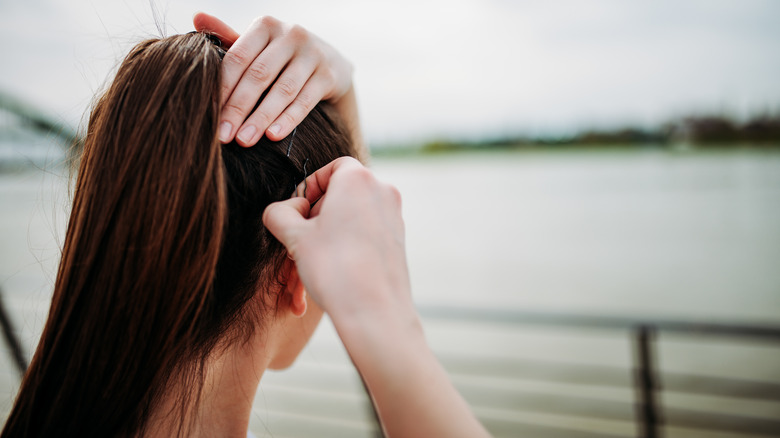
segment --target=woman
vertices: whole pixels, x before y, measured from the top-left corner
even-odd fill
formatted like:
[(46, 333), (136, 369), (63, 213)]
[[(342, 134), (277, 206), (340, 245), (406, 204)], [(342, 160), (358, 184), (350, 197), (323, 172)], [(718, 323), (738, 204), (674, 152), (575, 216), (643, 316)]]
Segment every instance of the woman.
[[(348, 155), (363, 157), (348, 63), (325, 44), (303, 30), (268, 18), (256, 21), (242, 38), (213, 16), (196, 15), (196, 28), (220, 39), (197, 33), (141, 42), (124, 60), (113, 83), (92, 110), (51, 308), (44, 332), (2, 436), (246, 436), (252, 401), (264, 369), (290, 366), (326, 310), (368, 387), (389, 436), (478, 436), (484, 433), (426, 345), (410, 297), (398, 192), (379, 182), (354, 158), (336, 158)], [(230, 48), (225, 54), (214, 42)]]

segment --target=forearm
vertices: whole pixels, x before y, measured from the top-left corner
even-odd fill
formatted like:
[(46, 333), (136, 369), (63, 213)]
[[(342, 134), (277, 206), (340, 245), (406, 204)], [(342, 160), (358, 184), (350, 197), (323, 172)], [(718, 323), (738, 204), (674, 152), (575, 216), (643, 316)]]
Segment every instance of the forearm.
[(337, 329), (349, 353), (362, 376), (372, 396), (387, 437), (485, 437), (489, 435), (473, 414), (467, 404), (452, 384), (447, 374), (426, 343), (419, 320), (415, 314), (407, 318), (394, 318), (389, 315), (373, 317), (370, 324), (337, 324)]
[[(411, 297), (404, 241), (404, 232), (400, 195), (396, 189), (379, 181), (353, 158), (341, 157), (308, 177), (308, 189), (303, 198), (292, 198), (269, 206), (264, 212), (263, 223), (285, 246), (295, 262), (298, 274), (311, 295), (330, 316), (342, 341), (371, 393), (387, 435), (393, 438), (420, 437), (486, 437), (487, 433), (453, 385), (426, 343), (422, 327)], [(311, 203), (321, 200), (312, 211)]]

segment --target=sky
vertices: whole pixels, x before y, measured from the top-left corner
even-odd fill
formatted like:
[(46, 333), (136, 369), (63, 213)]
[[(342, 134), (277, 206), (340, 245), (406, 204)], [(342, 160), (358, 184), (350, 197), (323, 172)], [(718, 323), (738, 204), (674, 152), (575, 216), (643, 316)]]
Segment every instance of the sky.
[(743, 118), (760, 112), (780, 111), (780, 2), (771, 0), (720, 0), (652, 1), (588, 0), (513, 1), (505, 0), (405, 0), (383, 1), (333, 0), (269, 0), (265, 1), (147, 0), (31, 0), (21, 1), (0, 0), (0, 60), (0, 89), (23, 98), (73, 126), (83, 122), (89, 104), (128, 49), (141, 39), (159, 35), (154, 16), (159, 16), (167, 35), (190, 31), (192, 13), (201, 10), (216, 15), (241, 32), (257, 16), (268, 15), (304, 26), (336, 47), (352, 61), (365, 135), (372, 144), (393, 144), (441, 139), (475, 139), (519, 135), (563, 135), (587, 128), (614, 128), (629, 125), (650, 127), (690, 113), (723, 113)]

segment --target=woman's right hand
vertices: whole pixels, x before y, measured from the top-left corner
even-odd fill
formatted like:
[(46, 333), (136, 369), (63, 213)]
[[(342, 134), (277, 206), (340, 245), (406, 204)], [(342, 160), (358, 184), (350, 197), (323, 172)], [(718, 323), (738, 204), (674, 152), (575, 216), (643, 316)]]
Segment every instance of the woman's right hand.
[(305, 197), (296, 197), (270, 205), (264, 212), (263, 220), (268, 229), (285, 245), (290, 256), (295, 260), (298, 272), (307, 290), (331, 317), (338, 328), (345, 325), (375, 323), (377, 318), (416, 318), (410, 292), (409, 274), (407, 268), (400, 194), (394, 187), (378, 181), (370, 171), (353, 158), (343, 156), (307, 177)]
[(400, 196), (396, 188), (380, 182), (354, 158), (340, 158), (307, 177), (305, 197), (297, 197), (269, 205), (263, 215), (263, 223), (286, 247), (296, 266), (305, 287), (330, 316), (345, 347), (364, 380), (374, 402), (386, 436), (411, 438), (437, 436), (478, 438), (489, 436), (455, 388), (425, 341), (421, 324), (412, 302), (406, 260)]

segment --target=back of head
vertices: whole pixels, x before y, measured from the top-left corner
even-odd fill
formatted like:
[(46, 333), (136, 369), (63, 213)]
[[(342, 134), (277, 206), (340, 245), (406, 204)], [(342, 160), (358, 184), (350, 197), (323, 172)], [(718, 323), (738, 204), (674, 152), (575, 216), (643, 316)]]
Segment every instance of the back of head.
[(194, 389), (177, 403), (183, 412), (198, 400), (205, 360), (219, 344), (239, 342), (254, 330), (262, 329), (263, 318), (272, 317), (278, 285), (284, 282), (281, 269), (285, 256), (284, 247), (261, 225), (262, 212), (269, 203), (287, 198), (303, 177), (341, 155), (354, 155), (349, 138), (332, 109), (321, 102), (289, 138), (276, 143), (265, 139), (251, 149), (218, 143), (220, 57), (214, 45), (202, 34), (189, 34), (145, 41), (135, 47), (121, 65), (114, 81), (92, 110), (78, 175), (76, 190), (52, 302), (44, 332), (2, 436), (122, 436), (142, 434), (150, 415), (167, 387), (184, 384)]

